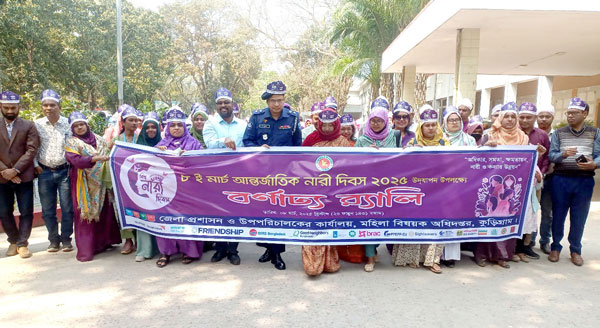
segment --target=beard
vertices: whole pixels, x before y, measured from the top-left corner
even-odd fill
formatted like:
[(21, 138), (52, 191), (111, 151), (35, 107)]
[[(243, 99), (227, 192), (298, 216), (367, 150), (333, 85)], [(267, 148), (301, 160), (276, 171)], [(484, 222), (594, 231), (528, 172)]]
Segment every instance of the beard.
[(11, 121), (17, 118), (18, 117), (18, 113), (12, 114), (10, 114), (2, 113), (4, 117), (8, 120), (12, 120)]
[(225, 119), (229, 118), (233, 115), (233, 111), (229, 111), (225, 112), (219, 111), (219, 116), (220, 114), (221, 118)]

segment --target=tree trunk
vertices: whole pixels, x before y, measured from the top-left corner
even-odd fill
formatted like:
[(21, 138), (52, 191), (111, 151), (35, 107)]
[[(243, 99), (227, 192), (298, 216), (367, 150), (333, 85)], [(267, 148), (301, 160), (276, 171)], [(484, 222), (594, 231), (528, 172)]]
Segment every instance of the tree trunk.
[(415, 100), (417, 108), (421, 107), (426, 101), (426, 97), (427, 87), (426, 82), (428, 77), (432, 75), (433, 74), (418, 74), (416, 75), (415, 96)]
[(390, 106), (393, 106), (394, 100), (393, 74), (389, 73), (382, 73), (381, 76), (381, 91), (382, 95), (386, 97), (390, 104)]

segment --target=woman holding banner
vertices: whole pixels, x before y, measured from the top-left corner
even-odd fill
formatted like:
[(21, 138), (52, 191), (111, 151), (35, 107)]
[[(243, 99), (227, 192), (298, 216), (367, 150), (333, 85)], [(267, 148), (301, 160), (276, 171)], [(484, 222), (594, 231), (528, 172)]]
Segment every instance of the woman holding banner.
[[(327, 108), (318, 114), (318, 120), (316, 124), (316, 130), (309, 134), (302, 144), (302, 146), (309, 147), (349, 147), (350, 143), (348, 139), (341, 135), (341, 124), (337, 112), (331, 109)], [(310, 276), (317, 276), (324, 272), (332, 273), (340, 270), (339, 257), (336, 246), (302, 246), (302, 261), (306, 274)]]
[[(163, 150), (174, 150), (178, 151), (197, 150), (202, 149), (202, 145), (189, 133), (185, 124), (186, 120), (186, 114), (178, 107), (170, 108), (167, 118), (167, 124), (165, 134), (165, 138), (156, 144), (156, 148)], [(203, 242), (191, 240), (184, 240), (156, 237), (159, 250), (161, 255), (156, 264), (160, 268), (165, 267), (169, 262), (171, 256), (179, 253), (183, 253), (182, 264), (188, 264), (201, 258), (203, 247)]]
[[(153, 147), (161, 140), (161, 134), (159, 118), (158, 114), (155, 112), (149, 112), (144, 118), (141, 130), (137, 140), (137, 144), (146, 146)], [(156, 238), (152, 235), (141, 230), (137, 230), (136, 233), (137, 248), (136, 255), (136, 262), (141, 262), (152, 258), (159, 253)]]
[[(388, 116), (389, 108), (389, 104), (384, 97), (379, 97), (371, 103), (371, 113), (364, 128), (364, 134), (358, 138), (355, 147), (391, 148), (395, 148), (395, 140), (393, 131), (390, 127)], [(364, 269), (367, 272), (373, 272), (376, 260), (376, 248), (380, 245), (376, 244), (371, 244), (369, 245), (365, 245), (365, 255), (367, 258), (367, 264), (365, 264)]]
[[(417, 268), (421, 263), (431, 271), (437, 274), (443, 273), (439, 265), (443, 251), (444, 244), (403, 244), (401, 245), (394, 245), (392, 256), (394, 265), (399, 266), (409, 265), (410, 267)], [(438, 122), (438, 113), (429, 105), (424, 105), (420, 110), (420, 121), (415, 134), (415, 138), (408, 142), (408, 146), (428, 147), (431, 146), (450, 146), (450, 142), (445, 138), (442, 130)]]
[(109, 158), (109, 149), (104, 139), (96, 135), (89, 129), (86, 116), (79, 112), (72, 112), (69, 117), (72, 133), (72, 137), (68, 139), (65, 144), (66, 159), (70, 165), (69, 171), (74, 209), (74, 221), (75, 239), (77, 247), (76, 259), (83, 262), (92, 260), (94, 255), (112, 247), (112, 245), (122, 243), (118, 225), (112, 203), (109, 199), (106, 179), (108, 175), (108, 169), (105, 165)]
[(206, 148), (206, 145), (204, 141), (203, 134), (203, 128), (206, 122), (209, 118), (208, 109), (203, 104), (199, 103), (194, 103), (191, 108), (190, 120), (192, 121), (192, 126), (190, 132), (193, 137), (200, 142), (202, 148)]
[[(527, 145), (529, 142), (529, 138), (519, 127), (518, 120), (517, 107), (514, 102), (510, 102), (502, 106), (498, 117), (494, 122), (489, 133), (483, 136), (482, 141), (483, 145), (494, 147), (498, 145)], [(476, 243), (474, 252), (475, 258), (475, 262), (480, 266), (484, 266), (489, 262), (493, 262), (504, 268), (510, 268), (508, 261), (519, 261), (519, 257), (515, 255), (515, 250), (517, 239), (513, 238), (508, 240), (497, 242), (482, 242)], [(512, 184), (502, 188), (498, 196), (491, 194), (488, 202), (492, 205), (491, 208), (499, 209), (500, 203), (504, 201), (509, 193), (512, 192)]]

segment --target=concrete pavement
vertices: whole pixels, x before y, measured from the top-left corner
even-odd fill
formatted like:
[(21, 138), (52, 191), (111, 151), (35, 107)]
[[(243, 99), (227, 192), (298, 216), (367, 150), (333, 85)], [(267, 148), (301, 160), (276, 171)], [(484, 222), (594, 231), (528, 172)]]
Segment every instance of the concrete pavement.
[(241, 266), (232, 266), (225, 260), (216, 264), (209, 262), (213, 252), (206, 252), (201, 261), (185, 266), (176, 257), (166, 268), (158, 269), (153, 260), (136, 264), (133, 254), (125, 256), (118, 253), (119, 248), (99, 255), (92, 262), (80, 263), (75, 258), (75, 253), (48, 253), (45, 227), (35, 228), (31, 240), (32, 259), (6, 258), (6, 235), (0, 235), (0, 327), (284, 327), (416, 327), (596, 327), (600, 325), (600, 241), (600, 203), (593, 203), (583, 243), (584, 267), (576, 267), (569, 262), (567, 243), (559, 263), (550, 263), (544, 255), (541, 260), (524, 263), (511, 263), (511, 269), (503, 269), (497, 266), (478, 267), (469, 259), (470, 253), (463, 251), (463, 260), (453, 269), (444, 268), (444, 274), (436, 275), (423, 268), (417, 269), (393, 267), (389, 256), (383, 245), (379, 249), (381, 259), (373, 273), (364, 272), (361, 265), (343, 262), (340, 272), (313, 278), (305, 276), (302, 266), (299, 246), (290, 246), (283, 256), (289, 269), (279, 272), (270, 265), (256, 262), (263, 250), (252, 244), (240, 244)]

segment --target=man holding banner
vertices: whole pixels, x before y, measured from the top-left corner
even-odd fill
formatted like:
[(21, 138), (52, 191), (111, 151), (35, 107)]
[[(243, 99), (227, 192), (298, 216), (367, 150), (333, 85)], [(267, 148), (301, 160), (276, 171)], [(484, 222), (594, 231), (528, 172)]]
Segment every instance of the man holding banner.
[[(286, 88), (285, 84), (281, 81), (276, 81), (268, 84), (266, 91), (262, 94), (261, 98), (267, 102), (268, 107), (254, 112), (249, 121), (243, 138), (243, 142), (246, 147), (253, 147), (262, 146), (268, 148), (271, 146), (301, 146), (302, 140), (301, 128), (299, 124), (298, 113), (287, 108), (284, 109)], [(270, 260), (278, 270), (285, 270), (286, 266), (280, 254), (285, 251), (285, 244), (280, 244), (258, 243), (259, 246), (267, 248), (265, 252), (260, 258), (259, 262), (263, 263)]]
[[(230, 91), (225, 88), (221, 88), (217, 91), (215, 101), (216, 103), (218, 116), (211, 116), (207, 121), (203, 130), (203, 137), (206, 144), (209, 149), (226, 148), (233, 150), (244, 145), (242, 141), (246, 127), (246, 123), (242, 120), (234, 116), (233, 111), (234, 109), (232, 95)], [(218, 262), (227, 257), (232, 265), (240, 265), (240, 259), (237, 249), (239, 242), (216, 242), (216, 251), (210, 262)]]

